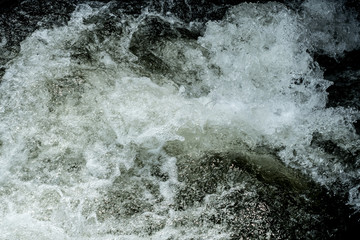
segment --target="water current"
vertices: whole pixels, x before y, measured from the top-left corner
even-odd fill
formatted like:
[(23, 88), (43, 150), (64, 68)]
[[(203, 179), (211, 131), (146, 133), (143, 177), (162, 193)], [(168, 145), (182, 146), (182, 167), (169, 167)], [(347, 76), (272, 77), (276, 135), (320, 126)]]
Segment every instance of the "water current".
[[(212, 1), (200, 3), (185, 1), (59, 1), (55, 4), (50, 1), (23, 1), (1, 13), (0, 42), (0, 240), (31, 239), (174, 239), (350, 239), (350, 235), (359, 231), (360, 190), (360, 140), (357, 120), (360, 119), (359, 88), (360, 69), (346, 67), (339, 73), (320, 65), (327, 59), (336, 65), (360, 47), (360, 23), (356, 10), (345, 1), (308, 0), (304, 1), (249, 3), (238, 1)], [(349, 91), (346, 104), (330, 94), (345, 91)]]

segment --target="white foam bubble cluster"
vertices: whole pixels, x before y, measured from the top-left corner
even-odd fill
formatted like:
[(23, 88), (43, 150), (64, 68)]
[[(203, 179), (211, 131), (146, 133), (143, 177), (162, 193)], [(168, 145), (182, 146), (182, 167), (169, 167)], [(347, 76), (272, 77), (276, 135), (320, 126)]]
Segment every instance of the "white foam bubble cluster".
[[(324, 140), (332, 141), (353, 154), (357, 160), (356, 153), (359, 143), (359, 137), (356, 133), (352, 124), (358, 118), (359, 114), (356, 110), (340, 108), (325, 108), (327, 97), (326, 89), (330, 86), (331, 82), (324, 80), (321, 71), (308, 53), (313, 43), (313, 35), (309, 38), (305, 24), (292, 12), (281, 5), (272, 3), (259, 6), (254, 4), (242, 4), (228, 11), (225, 20), (220, 22), (209, 22), (204, 37), (199, 40), (200, 44), (211, 52), (210, 62), (220, 74), (215, 75), (213, 70), (205, 72), (205, 82), (210, 85), (212, 90), (209, 95), (214, 99), (214, 109), (218, 108), (222, 111), (228, 111), (226, 116), (234, 120), (241, 131), (250, 136), (248, 144), (257, 146), (262, 144), (284, 149), (278, 152), (283, 161), (293, 167), (298, 168), (310, 175), (317, 181), (326, 186), (331, 186), (340, 182), (346, 184), (353, 179), (358, 178), (358, 171), (354, 169), (348, 169), (348, 163), (340, 159), (330, 163), (329, 154), (317, 146), (313, 146), (314, 134), (320, 134)], [(349, 42), (346, 47), (334, 51), (352, 50), (357, 44), (356, 39), (349, 39), (344, 36)], [(359, 26), (355, 19), (341, 18), (337, 20), (344, 24), (348, 22), (349, 26)], [(321, 1), (314, 4), (333, 9), (337, 7)], [(327, 38), (320, 38), (325, 42), (335, 42)]]
[[(304, 41), (300, 25), (293, 16), (293, 13), (286, 9), (282, 5), (270, 4), (257, 8), (252, 4), (243, 4), (229, 11), (224, 22), (209, 22), (204, 37), (200, 39), (200, 43), (212, 53), (210, 63), (218, 67), (221, 72), (218, 76), (212, 73), (204, 77), (213, 90), (212, 94), (216, 104), (233, 105), (229, 108), (237, 111), (237, 117), (242, 118), (243, 122), (254, 125), (250, 128), (256, 129), (263, 133), (273, 133), (283, 127), (292, 125), (301, 110), (310, 111), (316, 108), (323, 108), (326, 100), (326, 93), (313, 94), (313, 82), (318, 82), (324, 89), (328, 86), (327, 82), (318, 79), (321, 75), (316, 68), (311, 68), (310, 64), (312, 60), (310, 56), (306, 51), (307, 47)], [(293, 83), (301, 77), (309, 83), (306, 90), (303, 86), (298, 86)], [(224, 38), (225, 35), (230, 37)]]
[[(332, 51), (337, 53), (357, 47), (355, 38), (335, 49), (320, 42), (330, 42), (329, 37), (325, 38), (312, 34), (310, 38), (303, 23), (296, 13), (277, 3), (245, 4), (231, 8), (223, 20), (208, 22), (203, 36), (197, 40), (165, 39), (152, 53), (168, 64), (181, 65), (181, 70), (175, 72), (177, 83), (166, 74), (154, 74), (139, 64), (138, 59), (128, 48), (134, 33), (146, 18), (142, 15), (138, 18), (124, 15), (118, 25), (122, 32), (97, 33), (99, 27), (88, 19), (105, 15), (108, 4), (96, 9), (86, 5), (79, 6), (66, 26), (36, 31), (22, 43), (19, 55), (7, 64), (7, 68), (0, 85), (0, 232), (9, 239), (113, 239), (115, 235), (124, 239), (168, 239), (180, 239), (196, 237), (200, 239), (226, 239), (230, 236), (222, 224), (192, 225), (207, 208), (203, 206), (196, 206), (185, 213), (173, 209), (176, 190), (182, 183), (178, 181), (176, 159), (162, 148), (170, 141), (185, 141), (197, 133), (208, 140), (198, 144), (189, 155), (216, 149), (226, 149), (229, 144), (245, 145), (255, 151), (259, 145), (276, 151), (283, 162), (302, 171), (329, 188), (336, 184), (345, 187), (360, 175), (357, 169), (347, 168), (347, 163), (330, 157), (326, 151), (313, 145), (314, 133), (321, 135), (322, 139), (334, 142), (345, 151), (355, 152), (360, 142), (351, 123), (360, 115), (355, 110), (340, 108), (325, 108), (327, 96), (326, 89), (331, 84), (322, 78), (322, 73), (308, 51), (314, 43), (326, 52)], [(319, 7), (309, 9), (308, 1), (303, 4), (306, 14), (314, 15), (317, 8), (330, 7), (322, 1), (317, 1)], [(358, 193), (352, 188), (351, 200), (358, 205)], [(355, 18), (343, 18), (341, 22), (349, 20), (356, 29)], [(198, 93), (195, 98), (186, 92)], [(184, 227), (178, 222), (190, 222)]]
[(333, 57), (338, 57), (343, 55), (344, 51), (350, 51), (359, 48), (360, 36), (360, 25), (357, 19), (358, 12), (344, 8), (344, 1), (330, 0), (331, 1), (320, 0), (307, 0), (302, 3), (303, 11), (301, 15), (305, 24), (307, 34), (312, 45), (316, 50)]

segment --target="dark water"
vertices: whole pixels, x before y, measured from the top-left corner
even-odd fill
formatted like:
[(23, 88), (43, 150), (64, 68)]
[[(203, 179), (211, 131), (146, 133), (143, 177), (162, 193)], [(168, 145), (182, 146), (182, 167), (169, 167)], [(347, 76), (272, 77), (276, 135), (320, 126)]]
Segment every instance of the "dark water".
[(184, 0), (162, 1), (0, 1), (0, 239), (351, 239), (358, 235), (360, 199), (359, 186), (360, 137), (359, 67), (360, 27), (358, 12), (360, 7), (358, 1), (323, 1), (319, 0), (270, 2), (266, 1), (200, 1)]

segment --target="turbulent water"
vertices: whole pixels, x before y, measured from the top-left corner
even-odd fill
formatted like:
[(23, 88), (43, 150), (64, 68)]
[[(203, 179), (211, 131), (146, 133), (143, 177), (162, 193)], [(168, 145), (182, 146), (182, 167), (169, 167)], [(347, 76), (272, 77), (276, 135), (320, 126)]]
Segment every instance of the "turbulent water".
[[(123, 2), (79, 2), (71, 14), (54, 6), (42, 17), (27, 14), (25, 6), (32, 1), (26, 1), (16, 9), (16, 15), (3, 15), (2, 22), (14, 23), (0, 28), (0, 168), (0, 239), (324, 239), (348, 237), (349, 232), (354, 233), (359, 225), (360, 195), (360, 137), (355, 127), (360, 115), (359, 108), (337, 104), (329, 105), (327, 89), (334, 83), (324, 78), (324, 70), (313, 57), (319, 54), (336, 60), (360, 47), (360, 24), (356, 12), (341, 1), (308, 0), (296, 3), (243, 3), (236, 5), (191, 5), (191, 1), (182, 1), (181, 10), (176, 1), (151, 1), (128, 5)], [(359, 70), (347, 69), (345, 78), (359, 80)], [(22, 18), (26, 18), (29, 24), (26, 31), (16, 31)], [(359, 93), (355, 91), (352, 103), (358, 104)]]

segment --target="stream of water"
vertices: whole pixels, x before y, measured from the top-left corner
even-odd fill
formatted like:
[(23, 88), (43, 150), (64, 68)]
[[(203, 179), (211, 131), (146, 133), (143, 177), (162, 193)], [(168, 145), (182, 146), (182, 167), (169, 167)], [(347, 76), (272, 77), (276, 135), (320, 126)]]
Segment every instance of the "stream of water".
[[(202, 17), (189, 17), (192, 13), (206, 11), (188, 1), (183, 1), (183, 15), (177, 15), (178, 1), (144, 1), (140, 3), (78, 1), (71, 11), (53, 6), (52, 13), (39, 18), (26, 12), (32, 1), (24, 1), (10, 20), (3, 15), (0, 33), (0, 239), (107, 239), (338, 239), (358, 230), (360, 202), (360, 137), (354, 125), (360, 117), (359, 109), (351, 106), (328, 106), (328, 88), (334, 83), (324, 78), (324, 70), (314, 58), (315, 53), (341, 60), (345, 53), (359, 49), (360, 24), (355, 10), (345, 7), (342, 1), (307, 0), (296, 4), (271, 2), (263, 3), (243, 3), (231, 6), (213, 4)], [(29, 30), (16, 33), (20, 16), (29, 20)], [(353, 70), (350, 75), (358, 82), (360, 70)], [(211, 13), (223, 11), (221, 18), (212, 17)], [(37, 22), (30, 30), (30, 21)], [(7, 28), (5, 22), (13, 23)]]

